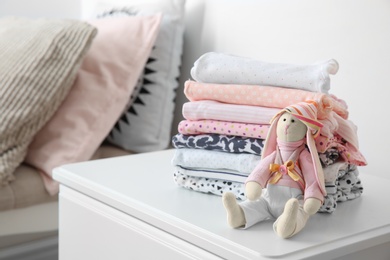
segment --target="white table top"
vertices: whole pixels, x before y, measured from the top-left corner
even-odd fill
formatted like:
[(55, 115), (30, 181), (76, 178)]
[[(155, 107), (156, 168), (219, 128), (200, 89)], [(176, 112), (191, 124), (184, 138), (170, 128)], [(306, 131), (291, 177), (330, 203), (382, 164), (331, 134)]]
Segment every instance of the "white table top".
[(226, 222), (226, 215), (222, 203), (221, 197), (214, 195), (201, 193), (182, 188), (176, 185), (173, 180), (173, 169), (171, 162), (174, 150), (140, 154), (65, 165), (54, 170), (54, 178), (62, 184), (78, 191), (162, 229), (204, 249), (229, 259), (265, 259), (277, 257), (285, 259), (295, 259), (314, 256), (318, 259), (327, 259), (360, 250), (390, 241), (390, 209), (388, 202), (390, 195), (390, 180), (364, 174), (364, 167), (360, 168), (360, 176), (364, 189), (363, 195), (357, 199), (340, 203), (334, 214), (318, 213), (311, 218), (302, 232), (289, 239), (281, 239), (273, 232), (272, 221), (260, 223), (246, 230), (236, 230), (229, 227)]

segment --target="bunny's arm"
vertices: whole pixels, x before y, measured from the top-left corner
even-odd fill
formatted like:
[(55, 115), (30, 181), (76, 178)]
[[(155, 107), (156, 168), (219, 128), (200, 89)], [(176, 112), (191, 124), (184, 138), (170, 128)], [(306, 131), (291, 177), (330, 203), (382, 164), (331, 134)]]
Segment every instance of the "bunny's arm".
[(305, 182), (304, 199), (306, 200), (309, 198), (313, 198), (317, 199), (323, 203), (324, 197), (322, 193), (315, 174), (314, 165), (309, 151), (305, 150), (303, 150), (300, 155), (299, 160), (299, 161), (301, 168), (303, 177)]
[(270, 170), (269, 168), (270, 164), (274, 163), (276, 155), (276, 150), (269, 155), (264, 158), (261, 159), (259, 163), (251, 173), (246, 180), (246, 183), (251, 182), (256, 182), (262, 187), (260, 188), (265, 188), (266, 185), (270, 177)]

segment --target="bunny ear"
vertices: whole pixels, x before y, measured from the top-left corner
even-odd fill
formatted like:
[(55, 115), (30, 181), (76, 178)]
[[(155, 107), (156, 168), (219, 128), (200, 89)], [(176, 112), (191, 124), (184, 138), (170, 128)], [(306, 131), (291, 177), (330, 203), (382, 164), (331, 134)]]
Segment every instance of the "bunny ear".
[(277, 131), (276, 131), (278, 119), (280, 118), (280, 116), (286, 111), (282, 110), (279, 112), (271, 119), (270, 126), (267, 136), (265, 140), (264, 147), (262, 151), (261, 157), (262, 159), (266, 157), (274, 151), (276, 150), (277, 142)]
[(309, 129), (308, 130), (306, 136), (306, 143), (310, 151), (311, 157), (313, 162), (314, 170), (318, 186), (319, 186), (322, 193), (325, 197), (326, 193), (324, 176), (323, 169), (319, 159), (318, 152), (316, 148), (314, 137)]

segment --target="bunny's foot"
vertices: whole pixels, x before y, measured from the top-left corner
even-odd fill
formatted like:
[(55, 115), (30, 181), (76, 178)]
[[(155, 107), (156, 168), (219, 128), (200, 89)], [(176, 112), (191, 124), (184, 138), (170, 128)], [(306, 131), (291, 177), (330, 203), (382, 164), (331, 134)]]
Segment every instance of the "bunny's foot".
[(227, 220), (229, 225), (233, 228), (237, 228), (245, 225), (246, 221), (244, 213), (240, 206), (239, 206), (237, 202), (234, 194), (229, 192), (227, 192), (223, 194), (223, 204), (226, 210), (227, 214)]
[(284, 211), (282, 214), (277, 220), (274, 225), (275, 231), (280, 237), (284, 238), (288, 238), (292, 236), (296, 233), (297, 222), (299, 206), (299, 203), (297, 199), (289, 199), (285, 205)]

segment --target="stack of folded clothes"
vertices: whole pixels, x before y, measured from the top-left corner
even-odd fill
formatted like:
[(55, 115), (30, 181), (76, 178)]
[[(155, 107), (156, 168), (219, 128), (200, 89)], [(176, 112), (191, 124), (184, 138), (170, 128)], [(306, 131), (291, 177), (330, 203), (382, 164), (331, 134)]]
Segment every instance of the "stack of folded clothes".
[(325, 200), (320, 212), (334, 212), (338, 202), (358, 198), (364, 189), (359, 178), (357, 166), (366, 165), (366, 161), (358, 148), (357, 128), (348, 118), (348, 108), (346, 102), (329, 93), (330, 87), (330, 74), (337, 74), (339, 64), (333, 59), (309, 65), (303, 65), (272, 63), (220, 53), (209, 52), (203, 55), (194, 64), (191, 73), (193, 80), (185, 81), (184, 92), (189, 101), (183, 105), (183, 115), (185, 119), (179, 123), (178, 132), (172, 139), (172, 144), (176, 148), (172, 163), (174, 167), (174, 180), (179, 186), (196, 191), (221, 195), (226, 191), (234, 193), (238, 199), (245, 199), (244, 186), (247, 177), (259, 162), (264, 142), (273, 116), (285, 107), (302, 101), (313, 100), (318, 104), (318, 118), (323, 124), (321, 134), (315, 141), (324, 172), (327, 192)]

